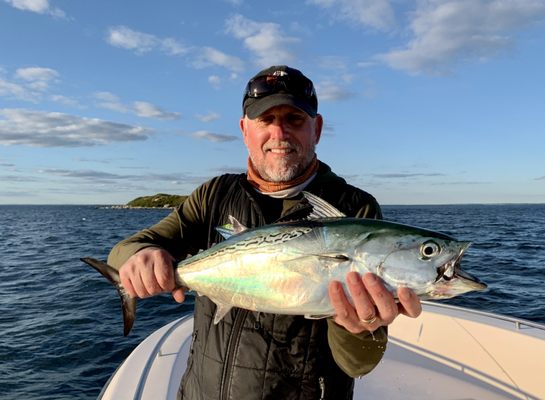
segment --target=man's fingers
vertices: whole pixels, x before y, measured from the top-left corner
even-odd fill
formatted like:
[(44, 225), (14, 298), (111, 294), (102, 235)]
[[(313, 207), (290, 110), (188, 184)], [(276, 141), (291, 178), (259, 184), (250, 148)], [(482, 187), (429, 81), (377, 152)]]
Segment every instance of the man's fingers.
[(171, 256), (165, 257), (162, 254), (159, 259), (155, 262), (154, 267), (154, 271), (156, 280), (159, 286), (161, 291), (168, 292), (172, 292), (175, 288), (175, 284), (173, 264), (174, 259)]
[(337, 318), (344, 320), (348, 318), (350, 311), (348, 306), (349, 304), (344, 293), (341, 283), (337, 281), (332, 281), (328, 287), (329, 295), (333, 306), (336, 312)]
[(124, 267), (120, 269), (120, 276), (121, 284), (130, 297), (138, 297), (138, 296), (134, 287), (131, 281), (130, 274), (128, 271), (130, 267), (131, 266), (122, 266)]
[(341, 283), (333, 280), (328, 287), (330, 299), (336, 313), (335, 322), (350, 332), (357, 334), (364, 330), (373, 331), (380, 327), (390, 325), (401, 312), (410, 317), (417, 317), (421, 312), (421, 306), (420, 301), (413, 291), (407, 288), (398, 289), (399, 306), (396, 302), (394, 296), (379, 277), (372, 273), (367, 273), (362, 277), (356, 272), (351, 272), (346, 275), (346, 280), (350, 298), (348, 298)]
[(176, 302), (181, 303), (183, 303), (185, 300), (185, 292), (183, 288), (177, 288), (172, 291), (172, 295)]
[(367, 273), (363, 277), (363, 282), (365, 287), (376, 307), (381, 320), (382, 320), (383, 325), (388, 325), (395, 319), (399, 312), (395, 299), (382, 282), (375, 274)]
[[(169, 253), (162, 249), (150, 248), (141, 251), (132, 256), (120, 269), (120, 276), (122, 285), (130, 296), (144, 298), (164, 292), (172, 292), (175, 288), (175, 282), (172, 264), (173, 260)], [(184, 298), (180, 295), (177, 295), (178, 299)]]
[(398, 294), (399, 302), (398, 306), (399, 312), (410, 317), (415, 318), (421, 314), (422, 310), (422, 306), (420, 301), (416, 295), (413, 291), (406, 287), (400, 287), (398, 290)]
[(336, 313), (335, 322), (340, 325), (350, 332), (355, 333), (359, 333), (363, 330), (372, 328), (367, 326), (363, 326), (354, 308), (347, 298), (341, 283), (337, 281), (332, 281), (328, 287), (329, 294), (331, 301)]
[(140, 269), (141, 279), (147, 293), (147, 297), (157, 294), (161, 293), (162, 289), (157, 281), (156, 274), (157, 266), (153, 265), (153, 267), (143, 268)]
[(375, 307), (365, 287), (362, 279), (357, 272), (351, 272), (347, 274), (347, 280), (348, 286), (358, 318), (362, 322), (368, 324), (374, 323), (378, 317)]

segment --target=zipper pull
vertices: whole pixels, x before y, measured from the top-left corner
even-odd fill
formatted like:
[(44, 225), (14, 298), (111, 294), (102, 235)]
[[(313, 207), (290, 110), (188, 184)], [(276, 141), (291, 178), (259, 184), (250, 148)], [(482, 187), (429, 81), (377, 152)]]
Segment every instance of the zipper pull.
[(321, 393), (320, 396), (320, 400), (324, 400), (325, 398), (325, 381), (323, 377), (319, 377), (319, 384)]

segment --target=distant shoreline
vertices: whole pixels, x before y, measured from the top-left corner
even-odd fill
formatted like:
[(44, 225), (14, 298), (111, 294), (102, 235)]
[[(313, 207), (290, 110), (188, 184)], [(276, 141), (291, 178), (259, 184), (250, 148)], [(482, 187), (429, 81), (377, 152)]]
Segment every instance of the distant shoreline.
[(160, 193), (150, 196), (144, 196), (136, 198), (130, 201), (126, 205), (116, 206), (111, 207), (116, 208), (122, 209), (129, 208), (140, 208), (147, 209), (154, 208), (152, 209), (161, 208), (170, 209), (175, 208), (182, 204), (188, 196), (182, 195), (176, 195)]
[(142, 209), (140, 210), (161, 209), (174, 209), (178, 207), (179, 206), (172, 206), (167, 204), (162, 206), (132, 206), (125, 204), (121, 204), (119, 205), (105, 205), (97, 206), (98, 208), (103, 209), (117, 209), (119, 210), (124, 209), (131, 210), (135, 210)]

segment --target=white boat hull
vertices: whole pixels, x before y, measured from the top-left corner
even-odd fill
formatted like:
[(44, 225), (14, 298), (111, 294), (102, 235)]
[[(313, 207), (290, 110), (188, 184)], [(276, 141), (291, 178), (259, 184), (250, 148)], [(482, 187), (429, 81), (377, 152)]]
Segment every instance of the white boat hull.
[[(429, 399), (439, 400), (470, 399), (486, 400), (507, 399), (545, 400), (545, 326), (524, 321), (435, 303), (424, 302), (422, 315), (417, 319), (399, 317), (389, 329), (389, 343), (383, 361), (369, 374), (356, 380), (355, 399), (379, 398), (392, 400)], [(192, 316), (186, 316), (164, 326), (145, 339), (129, 356), (117, 370), (105, 386), (99, 398), (106, 400), (143, 399), (176, 399), (176, 395), (185, 367), (191, 340), (193, 321)]]

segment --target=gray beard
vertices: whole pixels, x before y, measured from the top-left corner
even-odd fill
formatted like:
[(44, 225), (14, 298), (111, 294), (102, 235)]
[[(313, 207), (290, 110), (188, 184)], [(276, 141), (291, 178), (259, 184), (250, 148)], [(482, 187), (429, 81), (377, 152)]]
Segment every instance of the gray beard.
[(286, 160), (279, 168), (270, 168), (265, 165), (259, 165), (250, 157), (251, 160), (254, 167), (263, 179), (270, 182), (281, 183), (290, 181), (298, 177), (303, 174), (310, 164), (315, 155), (315, 145), (313, 145), (303, 162), (298, 164), (294, 164)]

